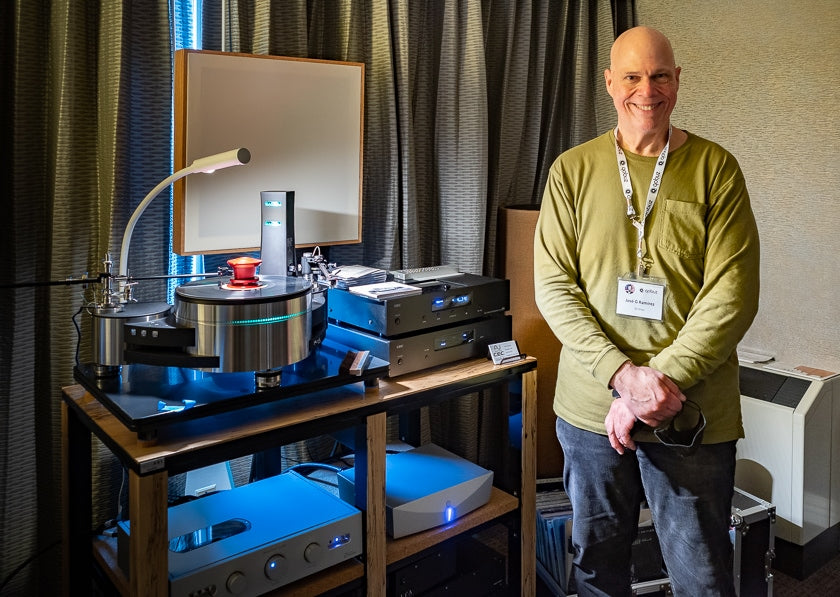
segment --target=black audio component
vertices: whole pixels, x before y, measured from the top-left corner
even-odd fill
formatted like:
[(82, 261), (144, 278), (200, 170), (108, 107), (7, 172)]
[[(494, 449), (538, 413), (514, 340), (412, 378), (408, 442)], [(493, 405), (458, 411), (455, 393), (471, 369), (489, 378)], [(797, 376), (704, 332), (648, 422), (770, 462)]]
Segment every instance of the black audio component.
[[(494, 315), (488, 317), (406, 336), (388, 338), (354, 328), (333, 323), (329, 325), (328, 336), (342, 343), (360, 350), (368, 350), (370, 354), (390, 363), (388, 376), (392, 377), (467, 358), (486, 357), (489, 344), (510, 340), (512, 335), (511, 318), (507, 315)], [(330, 293), (330, 305), (335, 294)]]
[(400, 336), (450, 326), (504, 312), (509, 308), (509, 281), (470, 274), (460, 274), (442, 279), (415, 284), (422, 289), (421, 294), (393, 299), (376, 300), (357, 295), (345, 290), (329, 289), (328, 312), (330, 321), (357, 328), (386, 337)]
[(442, 584), (424, 593), (428, 597), (443, 597), (451, 595), (468, 595), (478, 597), (482, 596), (507, 594), (506, 588), (507, 582), (507, 565), (506, 558), (490, 547), (471, 537), (467, 537), (457, 543), (457, 574)]
[(429, 589), (442, 584), (457, 574), (456, 546), (454, 541), (446, 541), (436, 546), (430, 553), (426, 553), (404, 562), (389, 575), (387, 581), (387, 597), (412, 597), (425, 594)]
[(403, 562), (388, 575), (387, 597), (398, 597), (464, 595), (475, 596), (507, 594), (507, 564), (506, 557), (481, 541), (471, 536), (466, 536), (446, 541), (425, 552)]

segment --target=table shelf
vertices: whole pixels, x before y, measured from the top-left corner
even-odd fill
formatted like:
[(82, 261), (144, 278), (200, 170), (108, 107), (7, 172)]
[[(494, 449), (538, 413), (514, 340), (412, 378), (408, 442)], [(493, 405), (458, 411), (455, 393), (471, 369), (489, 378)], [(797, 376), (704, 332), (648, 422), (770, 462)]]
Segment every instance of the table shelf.
[[(386, 567), (501, 517), (517, 513), (519, 565), (514, 571), (523, 595), (533, 595), (536, 581), (535, 530), (536, 448), (536, 360), (528, 357), (519, 362), (496, 366), (486, 359), (471, 359), (394, 378), (381, 379), (376, 387), (353, 384), (273, 403), (167, 428), (152, 442), (144, 441), (126, 427), (91, 393), (79, 385), (64, 387), (62, 404), (65, 543), (63, 569), (66, 594), (89, 594), (90, 571), (95, 561), (121, 595), (168, 596), (167, 529), (167, 497), (169, 476), (332, 431), (354, 427), (361, 446), (357, 442), (356, 457), (365, 459), (367, 473), (357, 479), (357, 505), (365, 511), (365, 559), (348, 561), (268, 593), (275, 596), (296, 593), (318, 594), (357, 581), (364, 584), (367, 595), (378, 596), (386, 594)], [(523, 415), (521, 460), (518, 467), (519, 486), (511, 493), (494, 486), (488, 503), (450, 524), (398, 539), (387, 539), (384, 501), (386, 417), (477, 391), (496, 391), (521, 378)], [(97, 436), (129, 472), (130, 572), (127, 578), (117, 564), (116, 539), (96, 538), (91, 549), (91, 435)]]

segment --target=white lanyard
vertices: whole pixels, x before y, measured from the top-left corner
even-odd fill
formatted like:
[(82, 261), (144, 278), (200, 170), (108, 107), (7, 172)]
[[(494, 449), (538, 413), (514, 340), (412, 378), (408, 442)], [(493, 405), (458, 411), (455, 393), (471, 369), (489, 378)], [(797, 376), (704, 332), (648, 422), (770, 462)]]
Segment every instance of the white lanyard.
[(668, 139), (658, 158), (651, 181), (643, 214), (640, 220), (637, 216), (632, 203), (633, 191), (626, 157), (617, 140), (618, 126), (614, 131), (616, 154), (619, 173), (627, 206), (627, 215), (632, 224), (636, 228), (638, 237), (637, 251), (638, 263), (638, 273), (641, 277), (647, 271), (643, 259), (645, 253), (644, 248), (645, 225), (647, 217), (650, 213), (656, 200), (658, 191), (661, 183), (668, 155), (671, 135), (671, 127), (669, 126)]

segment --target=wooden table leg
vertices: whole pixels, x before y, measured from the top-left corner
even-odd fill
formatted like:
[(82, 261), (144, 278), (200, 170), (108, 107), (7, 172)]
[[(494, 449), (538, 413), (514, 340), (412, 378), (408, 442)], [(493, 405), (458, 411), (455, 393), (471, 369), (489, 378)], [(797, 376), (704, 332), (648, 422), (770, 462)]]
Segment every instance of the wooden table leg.
[(537, 450), (537, 369), (522, 374), (522, 440), (521, 513), (521, 596), (535, 596), (536, 588), (536, 474)]
[(387, 533), (386, 526), (385, 481), (386, 430), (387, 415), (383, 412), (367, 417), (366, 450), (367, 473), (366, 490), (366, 539), (365, 552), (367, 593), (368, 597), (383, 597), (386, 593)]
[(141, 597), (167, 597), (169, 593), (168, 578), (168, 498), (168, 476), (166, 471), (141, 476), (129, 470), (130, 560), (130, 570), (129, 581), (132, 596)]

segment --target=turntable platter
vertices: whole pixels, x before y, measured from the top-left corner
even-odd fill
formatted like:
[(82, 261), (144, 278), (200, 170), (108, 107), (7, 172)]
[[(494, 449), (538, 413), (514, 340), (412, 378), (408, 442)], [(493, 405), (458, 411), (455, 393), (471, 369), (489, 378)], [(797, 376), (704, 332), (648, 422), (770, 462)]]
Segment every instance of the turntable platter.
[(312, 283), (303, 278), (284, 276), (261, 276), (256, 286), (232, 286), (226, 281), (220, 284), (217, 279), (207, 279), (186, 283), (176, 288), (176, 295), (186, 301), (209, 302), (269, 302), (280, 299), (288, 299), (309, 293), (312, 289)]
[(309, 355), (312, 317), (312, 283), (303, 278), (280, 276), (261, 276), (257, 284), (239, 287), (228, 286), (226, 279), (221, 285), (217, 278), (190, 282), (176, 288), (174, 311), (176, 326), (196, 329), (196, 343), (188, 352), (197, 355), (219, 355), (220, 365), (215, 371), (229, 372), (240, 371), (260, 371), (277, 368), (303, 360)]

